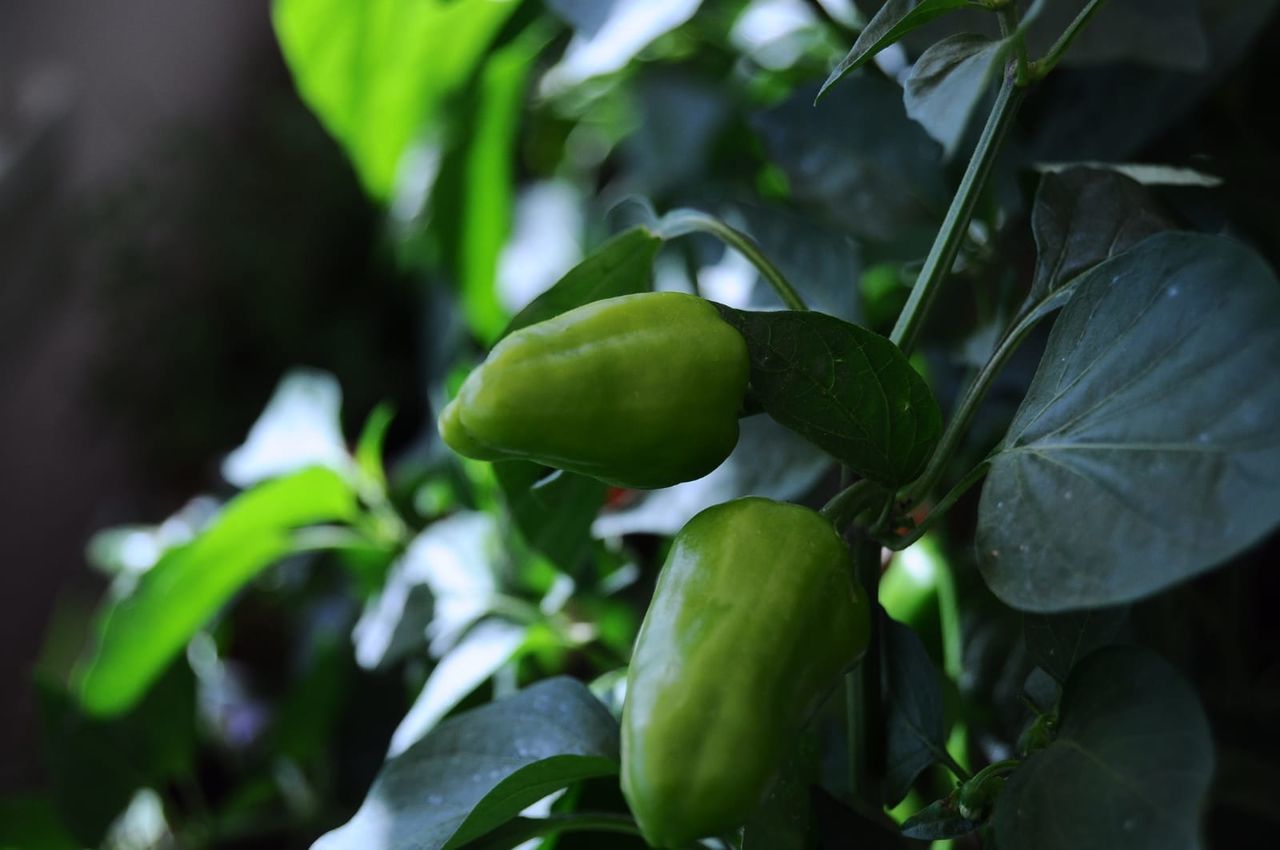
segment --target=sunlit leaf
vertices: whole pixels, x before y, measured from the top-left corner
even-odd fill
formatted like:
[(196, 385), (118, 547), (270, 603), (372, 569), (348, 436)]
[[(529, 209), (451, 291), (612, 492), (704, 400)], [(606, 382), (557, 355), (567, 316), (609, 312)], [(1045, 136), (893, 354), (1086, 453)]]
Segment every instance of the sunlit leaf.
[(1207, 720), (1195, 694), (1168, 663), (1145, 649), (1113, 646), (1090, 655), (1073, 671), (1064, 688), (1057, 739), (1046, 749), (1033, 754), (1012, 774), (998, 799), (994, 817), (998, 846), (1006, 850), (1072, 850), (1083, 847), (1123, 847), (1132, 850), (1197, 850), (1200, 813), (1213, 774), (1213, 744)]
[(768, 414), (862, 474), (893, 487), (908, 482), (921, 471), (941, 431), (941, 414), (932, 393), (897, 346), (878, 334), (821, 313), (784, 311), (764, 312), (739, 311), (721, 307), (722, 313), (745, 337), (751, 361), (750, 390)]
[(319, 370), (297, 369), (284, 376), (242, 445), (228, 455), (222, 465), (223, 476), (238, 487), (245, 488), (265, 480), (313, 466), (321, 466), (345, 473), (352, 464), (341, 430), (340, 417), (342, 396), (340, 387), (334, 375)]
[(1053, 330), (1040, 367), (983, 488), (978, 533), (982, 572), (992, 590), (1009, 604), (1026, 610), (1047, 611), (1115, 604), (1139, 598), (1212, 567), (1254, 544), (1280, 521), (1280, 374), (1280, 282), (1257, 254), (1231, 239), (1184, 233), (1162, 233), (1087, 272)]
[(156, 565), (143, 575), (132, 594), (107, 606), (100, 614), (96, 644), (81, 670), (78, 691), (83, 707), (95, 714), (118, 714), (132, 706), (198, 630), (244, 585), (295, 548), (291, 532), (298, 527), (320, 522), (352, 520), (357, 509), (355, 496), (347, 481), (328, 469), (312, 468), (261, 484), (230, 502), (219, 517), (192, 542), (167, 551)]
[(446, 99), (467, 81), (494, 36), (519, 4), (513, 0), (276, 0), (273, 10), (274, 29), (301, 96), (347, 152), (366, 191), (377, 200), (386, 201), (393, 192), (402, 158), (433, 122), (439, 120)]
[(548, 290), (540, 295), (511, 320), (503, 335), (533, 324), (547, 320), (576, 307), (601, 299), (646, 291), (650, 288), (653, 274), (653, 261), (663, 240), (648, 229), (637, 227), (624, 231), (603, 244), (570, 270)]
[(575, 29), (575, 34), (560, 62), (547, 73), (544, 83), (546, 90), (555, 91), (574, 86), (592, 78), (620, 70), (639, 52), (659, 37), (689, 20), (697, 12), (702, 0), (549, 0), (548, 6)]
[(502, 620), (490, 619), (479, 623), (442, 657), (433, 669), (416, 700), (393, 734), (388, 755), (399, 755), (433, 729), (446, 714), (509, 660), (524, 640), (527, 629)]
[(533, 25), (512, 42), (495, 52), (484, 65), (479, 76), (474, 122), (469, 131), (465, 163), (460, 262), (463, 312), (473, 332), (485, 343), (493, 343), (501, 333), (508, 319), (496, 287), (499, 259), (510, 229), (514, 194), (517, 137), (528, 75), (537, 55), (549, 39), (549, 30)]
[(580, 779), (617, 774), (619, 751), (617, 723), (583, 685), (567, 678), (545, 680), (504, 699), (450, 718), (403, 753), (387, 760), (359, 810), (348, 823), (318, 839), (312, 850), (440, 850), (459, 847), (514, 818), (523, 808)]

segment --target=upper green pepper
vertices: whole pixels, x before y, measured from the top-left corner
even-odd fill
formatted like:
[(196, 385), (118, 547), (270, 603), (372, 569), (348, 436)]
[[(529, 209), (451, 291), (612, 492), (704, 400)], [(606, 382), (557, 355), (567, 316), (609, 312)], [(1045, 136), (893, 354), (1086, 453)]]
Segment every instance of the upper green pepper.
[(751, 497), (717, 505), (698, 514), (677, 534), (635, 645), (622, 721), (622, 788), (646, 840), (659, 847), (679, 847), (705, 836), (724, 834), (742, 825), (761, 801), (802, 724), (844, 670), (860, 659), (869, 642), (869, 604), (853, 577), (849, 551), (830, 522), (816, 512), (800, 506)]
[(738, 415), (745, 392), (749, 369), (746, 343), (710, 303), (691, 295), (665, 292), (628, 295), (594, 302), (515, 332), (497, 344), (439, 417), (439, 431), (448, 445), (461, 454), (483, 460), (522, 459), (588, 475), (625, 488), (657, 488), (699, 478), (721, 464), (738, 441)]

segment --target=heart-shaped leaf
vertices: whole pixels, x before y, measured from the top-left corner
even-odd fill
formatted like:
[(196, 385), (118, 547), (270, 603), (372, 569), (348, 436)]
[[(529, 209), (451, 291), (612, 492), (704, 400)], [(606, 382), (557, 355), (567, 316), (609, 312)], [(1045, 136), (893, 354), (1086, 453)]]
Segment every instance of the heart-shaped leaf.
[(1213, 747), (1208, 723), (1194, 693), (1171, 666), (1149, 651), (1133, 647), (1112, 647), (1095, 652), (1079, 664), (1065, 685), (1057, 739), (1047, 748), (1031, 755), (1008, 780), (996, 804), (994, 819), (998, 846), (1004, 850), (1076, 850), (1087, 847), (1139, 850), (1196, 850), (1199, 814), (1213, 774)]
[(1078, 284), (1072, 301), (1056, 322), (1039, 369), (993, 464), (982, 493), (978, 533), (982, 571), (991, 589), (1010, 605), (1035, 612), (1112, 605), (1141, 597), (1221, 563), (1256, 542), (1280, 521), (1280, 324), (1280, 284), (1265, 263), (1245, 246), (1230, 239), (1185, 233), (1163, 233), (1092, 269)]

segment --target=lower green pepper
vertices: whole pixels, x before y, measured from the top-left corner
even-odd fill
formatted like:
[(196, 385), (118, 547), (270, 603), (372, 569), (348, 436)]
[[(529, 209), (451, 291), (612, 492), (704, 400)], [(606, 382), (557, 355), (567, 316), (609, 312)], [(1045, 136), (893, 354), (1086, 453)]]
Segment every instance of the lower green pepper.
[(723, 462), (738, 441), (738, 416), (746, 390), (749, 368), (746, 343), (709, 302), (688, 294), (664, 292), (629, 295), (594, 302), (515, 332), (495, 346), (486, 361), (467, 378), (457, 398), (440, 414), (439, 429), (446, 443), (461, 454), (481, 460), (521, 459), (580, 473), (626, 488), (664, 487), (703, 476)]
[(799, 729), (842, 672), (860, 659), (869, 641), (869, 603), (852, 576), (850, 553), (829, 520), (802, 506), (749, 497), (714, 506), (698, 514), (677, 534), (635, 645), (622, 722), (622, 789), (645, 838), (658, 847), (679, 847), (705, 836), (724, 834), (742, 825), (764, 796)]

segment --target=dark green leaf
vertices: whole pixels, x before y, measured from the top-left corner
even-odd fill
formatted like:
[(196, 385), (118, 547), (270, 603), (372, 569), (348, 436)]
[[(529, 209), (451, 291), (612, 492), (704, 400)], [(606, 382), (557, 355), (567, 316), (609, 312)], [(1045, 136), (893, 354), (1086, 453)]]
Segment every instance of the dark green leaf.
[(725, 317), (745, 336), (751, 361), (750, 384), (752, 392), (770, 416), (816, 444), (863, 475), (894, 487), (909, 481), (921, 471), (938, 437), (941, 425), (940, 410), (928, 387), (894, 343), (876, 333), (817, 312), (748, 312), (721, 308)]
[(173, 777), (185, 775), (191, 768), (196, 742), (196, 706), (194, 677), (185, 661), (173, 665), (128, 713), (107, 720), (83, 714), (73, 695), (54, 684), (38, 683), (45, 756), (52, 780), (53, 799), (64, 824), (83, 845), (97, 846), (110, 825), (126, 807), (139, 788), (159, 786)]
[(291, 532), (299, 526), (328, 521), (350, 521), (357, 512), (356, 498), (349, 483), (329, 469), (311, 468), (283, 478), (270, 480), (236, 497), (205, 531), (188, 544), (169, 550), (140, 580), (130, 595), (105, 607), (100, 615), (97, 644), (81, 672), (78, 690), (82, 705), (92, 713), (106, 715), (121, 713), (132, 705), (191, 638), (239, 589), (270, 565), (295, 550)]
[(1061, 172), (1047, 173), (1041, 179), (1032, 214), (1032, 228), (1037, 246), (1037, 259), (1033, 281), (1024, 312), (1040, 317), (1066, 303), (1083, 273), (1104, 261), (1128, 249), (1149, 236), (1173, 226), (1158, 210), (1155, 201), (1141, 184), (1114, 171), (1076, 167)]
[(815, 735), (805, 735), (791, 754), (768, 793), (745, 826), (741, 850), (812, 850), (816, 840), (810, 796), (810, 787), (817, 784), (819, 754)]
[(910, 628), (885, 617), (883, 686), (885, 702), (886, 734), (886, 773), (884, 785), (884, 800), (887, 805), (896, 805), (905, 797), (916, 778), (922, 771), (945, 757), (945, 722), (943, 696), (939, 675), (919, 637)]
[(1024, 619), (1024, 634), (1029, 653), (1038, 666), (1060, 682), (1064, 682), (1077, 662), (1094, 650), (1112, 643), (1117, 636), (1127, 616), (1127, 608), (1106, 608), (1059, 614), (1025, 614)]
[(1280, 371), (1280, 282), (1251, 250), (1229, 239), (1184, 233), (1159, 234), (1088, 272), (1054, 328), (1044, 358), (984, 485), (978, 532), (982, 570), (990, 588), (1006, 602), (1025, 610), (1048, 611), (1116, 604), (1138, 598), (1217, 565), (1253, 544), (1280, 521)]
[[(820, 844), (821, 850), (845, 850), (852, 847), (861, 850), (899, 850), (910, 845), (898, 832), (894, 823), (881, 811), (877, 811), (868, 804), (861, 804), (865, 808), (855, 808), (819, 786), (811, 788), (811, 804), (821, 840)], [(858, 801), (850, 801), (856, 806)]]
[(513, 0), (370, 0), (354, 4), (340, 0), (281, 0), (273, 5), (273, 20), (278, 40), (301, 97), (346, 150), (367, 193), (382, 202), (391, 196), (404, 153), (441, 119), (446, 98), (465, 84), (494, 36), (519, 4)]
[(971, 34), (957, 34), (948, 37), (932, 46), (917, 60), (904, 84), (904, 101), (907, 114), (922, 125), (931, 137), (943, 145), (945, 154), (949, 157), (956, 151), (970, 124), (974, 111), (1001, 67), (1008, 45), (1006, 41), (993, 41), (983, 36)]
[[(1063, 65), (1079, 66), (1127, 63), (1190, 71), (1203, 69), (1209, 60), (1208, 42), (1202, 25), (1199, 0), (1108, 0), (1073, 42), (1063, 58)], [(1088, 0), (1056, 0), (1044, 4), (1043, 12), (1029, 28), (1027, 41), (1034, 56), (1045, 52), (1084, 7)]]
[(818, 94), (819, 99), (839, 80), (874, 57), (880, 51), (896, 42), (909, 32), (941, 15), (970, 5), (969, 0), (888, 0), (868, 23), (845, 58), (836, 66), (823, 84)]
[(43, 797), (23, 796), (0, 798), (0, 847), (4, 850), (82, 850), (83, 845), (72, 837), (60, 821), (51, 801)]
[(561, 471), (546, 475), (546, 469), (536, 464), (520, 461), (494, 463), (494, 470), (515, 523), (526, 543), (544, 555), (565, 572), (573, 573), (591, 541), (590, 530), (592, 522), (604, 500), (607, 486), (596, 479)]
[(955, 793), (942, 799), (937, 800), (920, 810), (904, 821), (901, 828), (903, 835), (916, 840), (940, 841), (961, 837), (977, 829), (981, 824), (963, 817), (959, 812)]
[(1076, 850), (1087, 847), (1139, 850), (1192, 850), (1199, 847), (1198, 822), (1213, 770), (1213, 744), (1208, 724), (1196, 696), (1173, 668), (1149, 651), (1132, 647), (1113, 647), (1096, 651), (1076, 667), (1064, 688), (1059, 736), (1049, 747), (1030, 756), (1009, 779), (997, 801), (994, 819), (1000, 850)]
[(635, 227), (613, 237), (567, 273), (553, 286), (535, 299), (511, 320), (504, 332), (504, 336), (524, 327), (552, 318), (574, 308), (602, 299), (647, 291), (651, 286), (653, 261), (663, 241), (656, 234), (642, 227)]
[(437, 850), (459, 847), (487, 833), (515, 817), (523, 809), (552, 792), (584, 778), (613, 775), (618, 771), (618, 726), (604, 707), (580, 683), (562, 677), (540, 682), (512, 696), (449, 719), (403, 753), (386, 761), (361, 808), (348, 823), (320, 838), (312, 847), (316, 850)]
[[(1213, 62), (1199, 73), (1128, 64), (1083, 68), (1060, 68), (1051, 75), (1037, 98), (1044, 104), (1032, 132), (1031, 151), (1040, 161), (1121, 161), (1134, 158), (1147, 145), (1184, 121), (1197, 103), (1220, 86), (1224, 77), (1236, 67), (1266, 30), (1279, 4), (1276, 0), (1198, 0)], [(1086, 32), (1100, 25), (1106, 6)]]
[(851, 236), (885, 242), (907, 242), (903, 258), (925, 253), (946, 208), (952, 190), (942, 168), (941, 148), (906, 114), (900, 87), (880, 77), (860, 74), (814, 107), (808, 89), (799, 91), (776, 108), (756, 115), (751, 123), (760, 134), (770, 158), (786, 172), (794, 199), (822, 207)]

